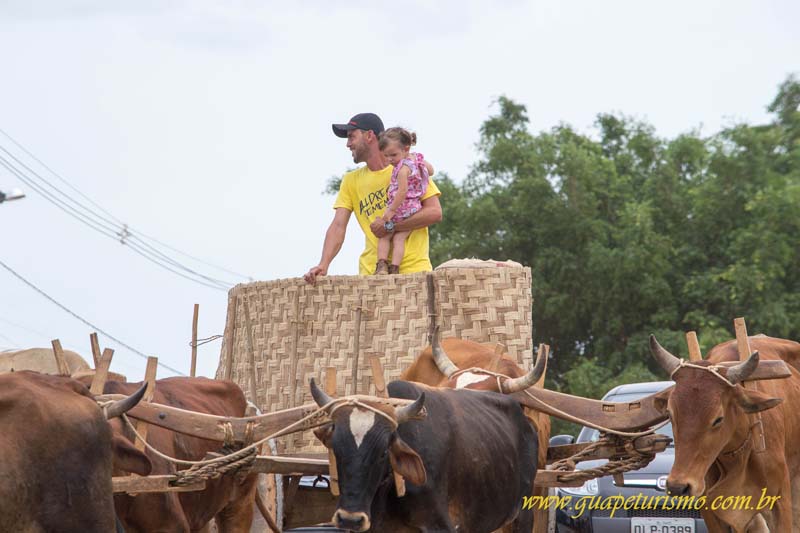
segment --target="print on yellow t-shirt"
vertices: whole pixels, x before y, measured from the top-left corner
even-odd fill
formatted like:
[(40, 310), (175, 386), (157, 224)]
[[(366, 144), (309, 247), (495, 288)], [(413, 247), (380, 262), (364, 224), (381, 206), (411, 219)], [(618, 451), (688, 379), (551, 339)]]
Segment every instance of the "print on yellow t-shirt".
[[(373, 275), (377, 259), (377, 239), (370, 229), (370, 224), (384, 213), (386, 207), (387, 191), (393, 168), (391, 164), (380, 171), (371, 171), (366, 165), (344, 175), (333, 208), (346, 208), (354, 213), (359, 224), (365, 235), (365, 248), (359, 259), (359, 275)], [(400, 273), (410, 273), (433, 270), (429, 257), (429, 237), (428, 228), (413, 230), (407, 239), (404, 257), (400, 267)], [(430, 180), (423, 200), (441, 194), (434, 182)]]

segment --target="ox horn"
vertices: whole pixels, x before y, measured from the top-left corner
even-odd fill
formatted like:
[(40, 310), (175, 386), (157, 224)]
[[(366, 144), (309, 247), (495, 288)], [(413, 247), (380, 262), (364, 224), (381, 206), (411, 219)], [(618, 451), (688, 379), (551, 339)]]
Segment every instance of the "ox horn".
[(458, 367), (454, 364), (440, 345), (440, 341), (439, 326), (437, 325), (434, 330), (431, 342), (432, 353), (434, 361), (441, 372), (448, 378), (458, 371)]
[(310, 382), (310, 387), (313, 399), (317, 403), (319, 407), (324, 407), (334, 400), (322, 390), (318, 388), (313, 377)]
[(144, 383), (136, 392), (127, 397), (127, 398), (115, 401), (107, 406), (105, 410), (106, 418), (109, 420), (118, 417), (127, 412), (138, 404), (143, 397), (147, 388), (147, 383)]
[(411, 404), (403, 407), (396, 408), (395, 413), (398, 425), (403, 423), (417, 416), (424, 407), (425, 393), (421, 392), (419, 397)]
[(759, 352), (757, 351), (750, 355), (748, 359), (728, 369), (726, 376), (729, 382), (734, 385), (746, 380), (756, 369), (759, 363)]
[(650, 349), (653, 356), (661, 367), (671, 376), (674, 371), (681, 365), (681, 360), (666, 350), (659, 344), (654, 335), (650, 334)]
[(509, 379), (502, 383), (502, 392), (509, 394), (515, 393), (529, 388), (535, 385), (541, 377), (546, 367), (547, 354), (550, 349), (541, 343), (537, 355), (537, 359), (533, 369), (525, 375), (515, 378)]

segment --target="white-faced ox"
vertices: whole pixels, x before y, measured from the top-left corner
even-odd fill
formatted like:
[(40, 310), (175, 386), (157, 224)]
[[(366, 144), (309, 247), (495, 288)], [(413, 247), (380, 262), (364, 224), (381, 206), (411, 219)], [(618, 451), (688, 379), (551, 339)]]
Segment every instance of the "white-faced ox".
[[(663, 392), (663, 405), (670, 415), (675, 439), (675, 461), (667, 481), (667, 488), (673, 495), (705, 497), (707, 506), (701, 513), (710, 533), (727, 532), (729, 525), (736, 532), (748, 531), (797, 532), (800, 527), (798, 516), (800, 493), (800, 374), (797, 369), (800, 358), (800, 343), (762, 336), (749, 337), (750, 345), (756, 351), (746, 362), (728, 368), (714, 366), (720, 362), (739, 360), (736, 341), (730, 341), (712, 348), (706, 360), (688, 363), (669, 353), (651, 336), (651, 352), (675, 382), (675, 387)], [(789, 378), (757, 382), (758, 391), (741, 386), (758, 366), (759, 358), (766, 360), (785, 360), (792, 374)], [(762, 452), (756, 449), (753, 413), (760, 413), (766, 445)], [(730, 497), (750, 497), (750, 505), (712, 508), (715, 501), (720, 504)], [(768, 496), (780, 496), (770, 508), (756, 509), (765, 491)]]
[[(522, 510), (523, 496), (530, 496), (536, 471), (537, 439), (519, 404), (507, 396), (490, 392), (438, 389), (410, 382), (394, 381), (387, 386), (390, 397), (416, 401), (397, 410), (380, 403), (340, 404), (320, 390), (312, 380), (311, 392), (318, 405), (328, 407), (333, 422), (316, 430), (317, 437), (334, 452), (339, 474), (340, 496), (333, 521), (337, 527), (354, 531), (487, 533), (517, 519), (516, 530), (530, 532), (532, 523), (532, 510)], [(392, 471), (402, 475), (407, 483), (405, 496), (397, 497)], [(413, 419), (424, 407), (428, 414), (422, 420)]]

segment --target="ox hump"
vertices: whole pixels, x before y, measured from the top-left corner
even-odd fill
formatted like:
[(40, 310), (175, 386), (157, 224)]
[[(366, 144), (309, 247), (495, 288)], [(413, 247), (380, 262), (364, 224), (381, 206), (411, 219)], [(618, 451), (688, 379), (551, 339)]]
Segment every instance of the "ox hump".
[(349, 422), (350, 430), (356, 443), (356, 448), (360, 447), (365, 436), (374, 425), (375, 421), (375, 413), (369, 410), (365, 410), (356, 408), (351, 411)]

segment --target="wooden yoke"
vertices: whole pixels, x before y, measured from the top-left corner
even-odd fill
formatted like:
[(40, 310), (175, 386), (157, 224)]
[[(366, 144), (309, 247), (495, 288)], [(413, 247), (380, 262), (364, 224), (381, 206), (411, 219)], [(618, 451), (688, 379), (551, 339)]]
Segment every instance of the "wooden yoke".
[[(744, 361), (748, 359), (752, 353), (749, 342), (745, 320), (743, 317), (734, 319), (734, 323), (739, 357), (740, 361)], [(765, 437), (761, 413), (760, 412), (749, 415), (752, 425), (752, 431), (754, 442), (754, 452), (761, 453), (766, 450)], [(751, 380), (741, 383), (747, 390), (758, 390), (758, 386), (757, 382)]]
[[(388, 392), (386, 388), (385, 379), (379, 356), (374, 355), (370, 357), (370, 362), (373, 378), (376, 388), (376, 394), (380, 397), (388, 397)], [(404, 497), (406, 490), (404, 477), (395, 471), (393, 471), (395, 486), (398, 497)]]

